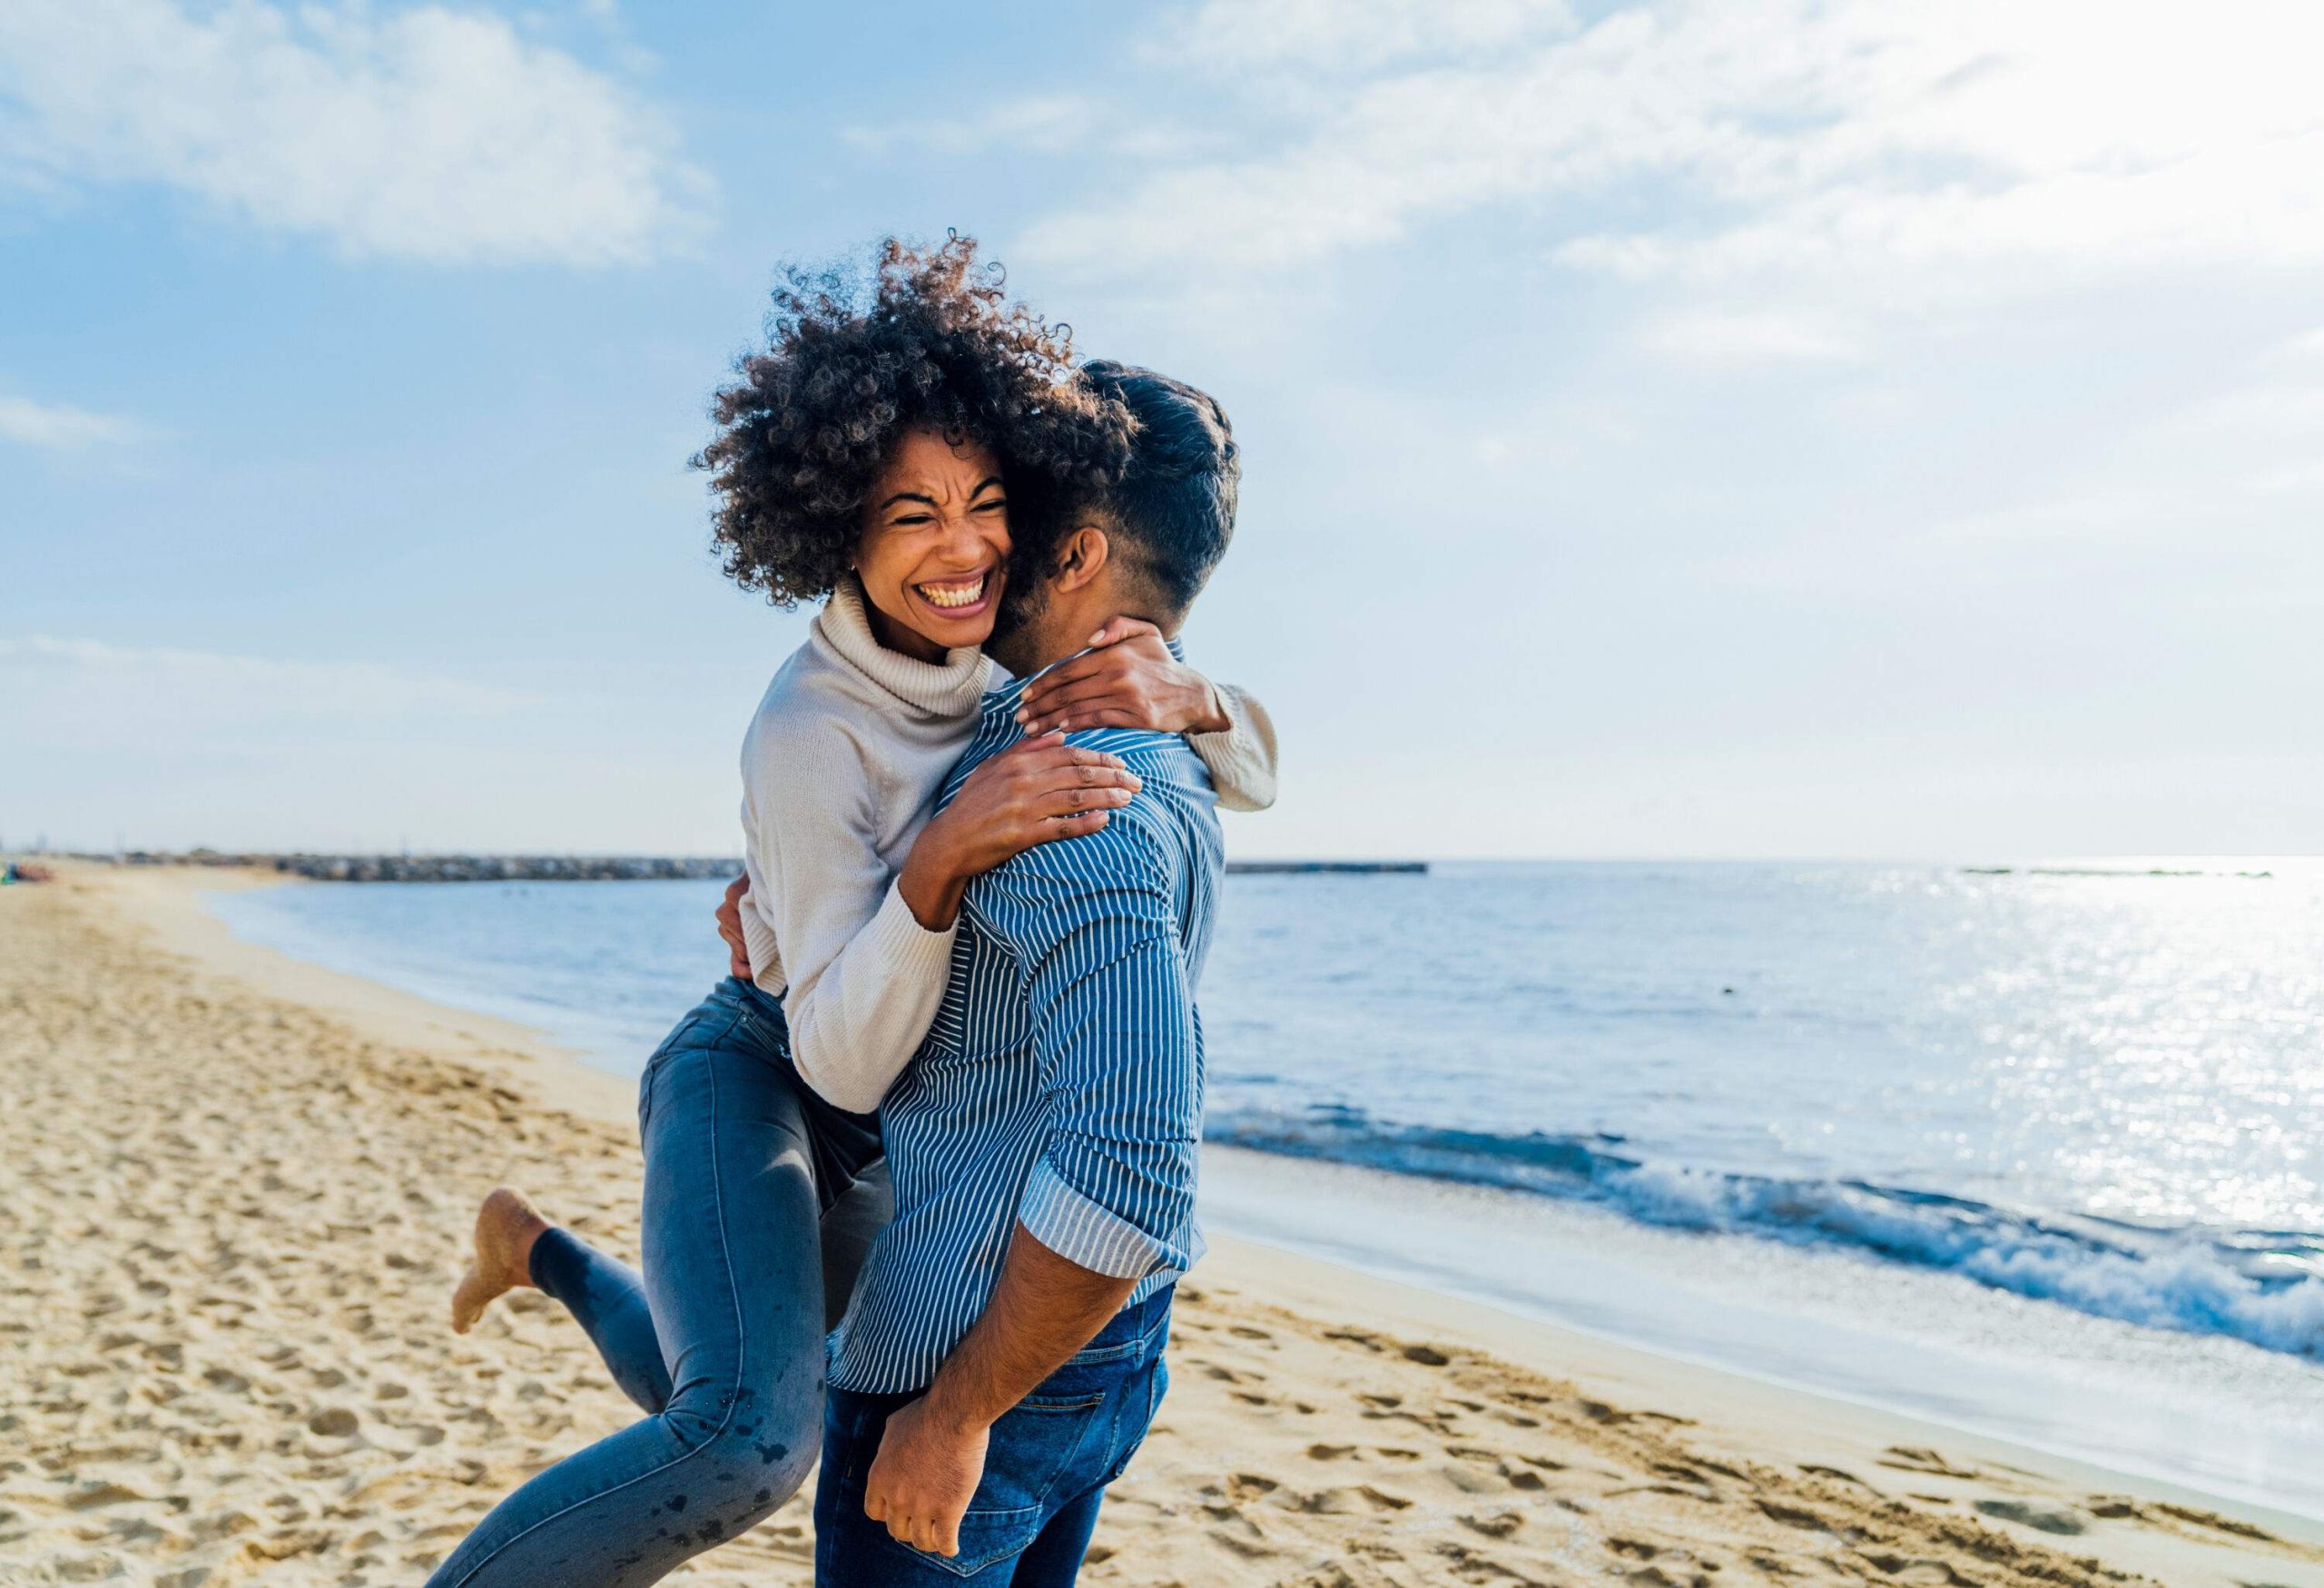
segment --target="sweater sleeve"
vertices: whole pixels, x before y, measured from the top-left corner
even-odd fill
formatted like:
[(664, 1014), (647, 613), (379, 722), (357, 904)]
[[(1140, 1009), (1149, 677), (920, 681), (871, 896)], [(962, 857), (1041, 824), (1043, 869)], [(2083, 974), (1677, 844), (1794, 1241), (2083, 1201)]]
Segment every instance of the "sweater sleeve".
[(1275, 801), (1277, 754), (1275, 733), (1270, 716), (1256, 697), (1236, 686), (1214, 683), (1213, 687), (1231, 725), (1225, 732), (1187, 735), (1187, 742), (1209, 770), (1220, 808), (1233, 812), (1257, 812), (1268, 809)]
[(917, 1050), (943, 997), (957, 927), (930, 932), (911, 914), (875, 846), (872, 782), (851, 742), (819, 724), (753, 741), (743, 769), (755, 836), (750, 859), (754, 906), (743, 912), (755, 980), (782, 997), (794, 1064), (815, 1091), (835, 1106), (855, 1112), (872, 1112)]

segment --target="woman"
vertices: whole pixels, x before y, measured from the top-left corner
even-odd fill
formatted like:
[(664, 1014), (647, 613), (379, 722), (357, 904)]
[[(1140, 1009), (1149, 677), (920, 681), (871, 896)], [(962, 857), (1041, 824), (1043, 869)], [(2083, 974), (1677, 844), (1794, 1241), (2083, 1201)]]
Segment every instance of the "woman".
[[(642, 1276), (552, 1226), (517, 1191), (496, 1190), (478, 1218), (476, 1262), (454, 1298), (455, 1327), (464, 1331), (501, 1291), (533, 1284), (565, 1302), (646, 1418), (542, 1473), (497, 1505), (429, 1579), (440, 1586), (645, 1584), (773, 1512), (802, 1482), (819, 1448), (822, 1336), (884, 1208), (875, 1106), (920, 1043), (942, 994), (965, 882), (1027, 848), (1098, 830), (1138, 785), (1117, 758), (1038, 738), (980, 768), (940, 814), (929, 807), (975, 725), (991, 669), (979, 649), (991, 635), (1012, 568), (1036, 554), (1039, 505), (1107, 484), (1128, 459), (1128, 419), (1073, 381), (1068, 340), (978, 272), (970, 239), (926, 252), (885, 244), (866, 302), (836, 278), (793, 275), (778, 293), (771, 344), (718, 399), (720, 434), (702, 456), (721, 498), (717, 533), (730, 577), (783, 604), (827, 597), (811, 635), (771, 685), (743, 745), (747, 966), (681, 1021), (646, 1065), (638, 1106), (645, 1161)], [(1194, 735), (1228, 804), (1264, 804), (1272, 794), (1272, 737), (1255, 703), (1215, 690), (1143, 637), (1122, 646), (1117, 697), (1073, 709), (1128, 711), (1139, 725)]]

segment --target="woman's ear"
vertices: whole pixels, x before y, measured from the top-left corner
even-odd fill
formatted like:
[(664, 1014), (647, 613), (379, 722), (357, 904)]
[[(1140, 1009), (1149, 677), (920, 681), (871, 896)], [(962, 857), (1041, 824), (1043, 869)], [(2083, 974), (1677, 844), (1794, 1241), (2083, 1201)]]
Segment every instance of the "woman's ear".
[(1060, 591), (1071, 593), (1087, 587), (1103, 571), (1110, 557), (1110, 542), (1104, 530), (1094, 524), (1085, 523), (1072, 530), (1065, 538), (1059, 552), (1055, 582)]

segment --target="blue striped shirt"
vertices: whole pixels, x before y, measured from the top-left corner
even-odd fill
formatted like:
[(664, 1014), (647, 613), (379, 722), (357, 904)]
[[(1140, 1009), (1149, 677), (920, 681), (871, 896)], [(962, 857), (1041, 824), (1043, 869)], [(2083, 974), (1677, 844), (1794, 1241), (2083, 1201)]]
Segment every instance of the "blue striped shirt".
[[(1090, 1270), (1138, 1280), (1132, 1305), (1167, 1286), (1202, 1254), (1194, 1208), (1203, 1078), (1203, 1038), (1192, 995), (1206, 952), (1224, 859), (1212, 786), (1204, 764), (1180, 736), (1110, 728), (1074, 734), (1069, 742), (1121, 756), (1144, 784), (1101, 832), (1030, 849), (970, 883), (945, 995), (926, 1041), (880, 1110), (895, 1194), (895, 1215), (868, 1256), (845, 1318), (829, 1341), (829, 1382), (854, 1392), (899, 1393), (922, 1388), (984, 1310), (1019, 1222), (1051, 1250)], [(1021, 737), (1013, 717), (1024, 680), (989, 695), (978, 731), (940, 796), (949, 803), (972, 769)]]

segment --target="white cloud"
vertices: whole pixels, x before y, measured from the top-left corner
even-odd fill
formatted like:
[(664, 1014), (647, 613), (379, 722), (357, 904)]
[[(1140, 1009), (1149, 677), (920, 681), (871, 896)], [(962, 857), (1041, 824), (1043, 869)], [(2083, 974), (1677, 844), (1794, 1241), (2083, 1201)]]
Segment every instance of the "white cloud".
[(931, 149), (955, 155), (978, 155), (995, 149), (1022, 150), (1040, 154), (1086, 156), (1093, 153), (1141, 160), (1183, 159), (1218, 147), (1216, 134), (1171, 122), (1122, 116), (1110, 102), (1094, 95), (1067, 93), (1009, 100), (961, 117), (909, 115), (891, 122), (853, 125), (841, 134), (849, 144), (876, 157), (910, 150)]
[[(1620, 10), (1584, 30), (1503, 36), (1450, 64), (1426, 38), (1375, 29), (1362, 58), (1370, 69), (1335, 92), (1285, 98), (1305, 113), (1238, 158), (1179, 164), (1034, 227), (1026, 251), (1093, 271), (1285, 269), (1404, 236), (1419, 226), (1492, 207), (1531, 206), (1560, 259), (1573, 265), (1708, 274), (2034, 259), (2103, 269), (2165, 258), (2299, 265), (2324, 261), (2324, 110), (2308, 69), (2324, 43), (2324, 14), (2302, 0), (2261, 0), (2190, 23), (2179, 7), (2114, 4), (1896, 5), (1885, 0), (1669, 0)], [(1328, 15), (1315, 5), (1210, 5), (1196, 15), (1216, 33), (1206, 66), (1283, 75), (1311, 56), (1319, 75), (1345, 64), (1315, 44)], [(1650, 223), (1610, 226), (1589, 207), (1655, 190)], [(1463, 7), (1482, 40), (1509, 26), (1510, 7)], [(1387, 15), (1420, 16), (1423, 7), (1378, 5)]]
[(1735, 365), (1777, 363), (1816, 364), (1850, 361), (1862, 353), (1856, 340), (1833, 325), (1803, 315), (1765, 311), (1735, 312), (1703, 311), (1677, 313), (1650, 327), (1646, 341), (1654, 350), (1682, 360), (1709, 365)]
[(14, 0), (0, 10), (0, 181), (53, 188), (111, 182), (155, 183), (183, 192), (269, 230), (324, 237), (350, 254), (449, 262), (624, 263), (645, 260), (683, 242), (699, 225), (708, 180), (682, 162), (669, 124), (615, 82), (560, 51), (526, 39), (503, 17), (433, 6), (381, 13), (359, 3), (284, 10), (251, 0), (188, 9), (172, 0)]
[(0, 395), (0, 438), (50, 450), (71, 451), (130, 440), (140, 433), (140, 427), (127, 419), (62, 405), (44, 404), (21, 397)]
[(495, 717), (525, 707), (530, 697), (509, 690), (409, 673), (373, 664), (269, 659), (173, 648), (126, 647), (94, 640), (38, 636), (0, 639), (0, 724), (17, 743), (97, 742), (111, 745), (143, 741), (180, 743), (228, 730), (241, 732), (282, 725), (310, 734), (323, 721), (359, 729), (389, 718)]
[(1303, 70), (1364, 68), (1398, 60), (1456, 58), (1506, 47), (1530, 37), (1567, 33), (1575, 24), (1564, 0), (1208, 0), (1164, 27), (1152, 54), (1212, 69), (1290, 68)]

